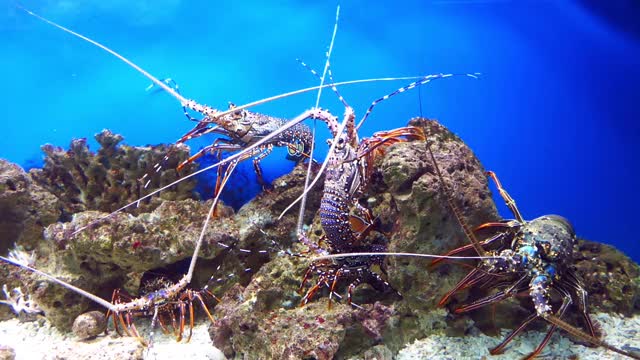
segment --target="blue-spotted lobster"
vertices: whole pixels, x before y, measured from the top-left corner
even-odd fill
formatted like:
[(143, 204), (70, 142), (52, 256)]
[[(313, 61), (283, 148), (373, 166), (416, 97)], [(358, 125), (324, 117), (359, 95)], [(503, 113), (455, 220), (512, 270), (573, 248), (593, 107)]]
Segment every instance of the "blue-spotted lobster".
[[(481, 297), (454, 309), (454, 313), (461, 314), (520, 295), (527, 295), (532, 302), (534, 311), (496, 347), (490, 350), (491, 354), (501, 354), (509, 342), (535, 320), (542, 319), (551, 324), (547, 334), (535, 350), (524, 358), (531, 359), (538, 356), (550, 339), (555, 330), (559, 328), (580, 339), (592, 344), (635, 359), (640, 359), (640, 355), (634, 352), (617, 348), (600, 339), (588, 312), (587, 300), (588, 296), (581, 279), (572, 267), (573, 250), (577, 240), (573, 227), (567, 219), (557, 215), (545, 215), (530, 221), (524, 220), (514, 200), (502, 186), (494, 172), (486, 172), (495, 183), (499, 193), (516, 219), (482, 224), (474, 230), (494, 231), (493, 235), (481, 241), (462, 219), (460, 212), (454, 202), (428, 143), (427, 148), (449, 204), (464, 230), (470, 243), (449, 252), (444, 256), (455, 255), (468, 250), (474, 249), (477, 255), (484, 258), (440, 300), (439, 305), (443, 306), (448, 303), (453, 295), (465, 289), (489, 291), (489, 295)], [(562, 319), (572, 304), (576, 306), (587, 330), (587, 333)], [(554, 302), (557, 294), (560, 300), (559, 306)], [(434, 260), (433, 265), (444, 259)]]

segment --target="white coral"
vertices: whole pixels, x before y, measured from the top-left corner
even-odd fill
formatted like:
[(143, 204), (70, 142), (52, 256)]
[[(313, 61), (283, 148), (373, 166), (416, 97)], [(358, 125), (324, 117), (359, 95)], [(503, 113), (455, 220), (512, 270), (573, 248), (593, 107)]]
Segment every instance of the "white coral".
[(12, 307), (12, 310), (17, 314), (23, 312), (27, 314), (39, 314), (43, 312), (36, 303), (31, 299), (29, 295), (25, 295), (22, 291), (20, 287), (14, 288), (10, 293), (5, 283), (2, 288), (3, 292), (5, 295), (6, 300), (0, 300), (0, 303), (5, 304)]
[[(10, 250), (9, 255), (8, 253), (8, 258), (20, 264), (25, 265), (31, 267), (35, 264), (35, 252), (30, 253), (26, 251), (20, 246), (16, 246), (14, 249)], [(6, 290), (5, 293), (6, 295)]]

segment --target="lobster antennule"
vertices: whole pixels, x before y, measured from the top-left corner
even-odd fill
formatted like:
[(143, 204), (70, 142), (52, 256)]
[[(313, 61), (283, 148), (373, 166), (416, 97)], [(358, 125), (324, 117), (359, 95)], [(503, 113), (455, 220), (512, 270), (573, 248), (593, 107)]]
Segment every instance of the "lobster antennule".
[(449, 187), (445, 181), (431, 148), (431, 144), (427, 141), (425, 145), (433, 163), (437, 175), (444, 190), (446, 200), (459, 223), (468, 239), (479, 256), (483, 257), (487, 255), (487, 253), (484, 249), (472, 230), (462, 216), (460, 211), (453, 201)]

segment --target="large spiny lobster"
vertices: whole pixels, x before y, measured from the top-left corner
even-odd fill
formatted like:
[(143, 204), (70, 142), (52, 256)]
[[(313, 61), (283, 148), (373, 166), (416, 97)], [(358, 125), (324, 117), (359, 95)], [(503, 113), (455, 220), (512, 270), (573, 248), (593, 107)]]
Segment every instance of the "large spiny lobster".
[[(501, 196), (516, 219), (482, 224), (476, 230), (492, 230), (497, 231), (486, 240), (480, 241), (464, 222), (439, 169), (428, 143), (427, 148), (443, 187), (447, 200), (471, 243), (448, 252), (446, 256), (454, 255), (467, 250), (474, 249), (478, 255), (484, 258), (440, 300), (439, 305), (444, 307), (453, 295), (465, 289), (481, 288), (485, 290), (494, 290), (488, 295), (456, 308), (453, 313), (461, 314), (523, 294), (527, 294), (533, 304), (534, 311), (496, 347), (490, 350), (491, 354), (501, 354), (512, 339), (536, 319), (543, 319), (551, 325), (545, 337), (535, 350), (524, 358), (531, 359), (539, 355), (557, 328), (564, 330), (576, 337), (595, 345), (635, 359), (640, 359), (639, 354), (612, 346), (599, 338), (595, 327), (588, 314), (587, 293), (581, 280), (572, 267), (573, 249), (577, 241), (573, 227), (566, 218), (555, 215), (545, 215), (530, 221), (524, 220), (513, 199), (502, 186), (494, 172), (487, 172), (488, 176), (494, 181)], [(576, 305), (587, 329), (587, 333), (561, 319), (572, 304)], [(556, 293), (561, 300), (560, 306), (554, 306), (553, 300)]]
[[(364, 241), (373, 225), (372, 213), (358, 202), (370, 179), (376, 157), (384, 153), (384, 149), (394, 143), (411, 140), (424, 140), (424, 134), (420, 128), (410, 126), (376, 133), (370, 138), (359, 140), (357, 136), (354, 111), (347, 105), (344, 123), (344, 131), (340, 133), (338, 124), (335, 117), (323, 118), (334, 136), (335, 151), (329, 156), (319, 214), (325, 240), (329, 246), (331, 253), (376, 252), (383, 252), (387, 249), (385, 244), (371, 244)], [(314, 273), (319, 277), (316, 284), (309, 289), (302, 300), (302, 305), (306, 304), (317, 291), (324, 287), (329, 288), (329, 305), (339, 280), (351, 281), (348, 287), (348, 303), (351, 304), (353, 290), (364, 281), (377, 290), (383, 292), (395, 291), (380, 275), (370, 269), (372, 265), (379, 265), (384, 273), (384, 256), (354, 256), (330, 260), (322, 260), (312, 263), (305, 274), (301, 286), (302, 290), (306, 282)], [(327, 251), (310, 242), (304, 234), (300, 234), (300, 240), (314, 249), (317, 254), (326, 255)], [(359, 231), (352, 228), (352, 220), (357, 218), (364, 219), (366, 226)], [(355, 207), (355, 214), (351, 215), (351, 207)]]

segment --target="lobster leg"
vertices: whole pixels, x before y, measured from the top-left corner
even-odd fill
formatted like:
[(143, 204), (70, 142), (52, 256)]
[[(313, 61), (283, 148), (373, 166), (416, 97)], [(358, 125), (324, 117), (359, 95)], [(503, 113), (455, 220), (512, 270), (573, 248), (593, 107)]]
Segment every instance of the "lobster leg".
[(497, 355), (503, 353), (505, 346), (531, 322), (539, 317), (535, 312), (528, 317), (515, 329), (502, 341), (499, 345), (492, 349), (490, 349), (490, 355)]
[(517, 280), (513, 285), (506, 289), (498, 292), (494, 294), (477, 300), (469, 304), (460, 307), (455, 310), (454, 313), (459, 314), (471, 311), (487, 305), (495, 303), (511, 297), (523, 290), (522, 286), (526, 281), (528, 277), (524, 276)]
[(496, 174), (492, 171), (487, 171), (487, 174), (495, 183), (501, 196), (504, 200), (507, 206), (515, 216), (517, 221), (521, 223), (526, 223), (520, 212), (514, 200), (507, 192), (502, 186)]
[(170, 332), (165, 324), (165, 320), (167, 319), (164, 319), (162, 314), (159, 314), (158, 317), (158, 323), (160, 326), (164, 334), (168, 334)]
[(196, 292), (192, 295), (198, 300), (211, 322), (214, 323), (215, 321), (213, 317), (205, 303), (204, 300), (202, 293), (209, 295), (215, 300), (219, 303), (221, 301), (215, 295), (208, 290), (204, 289), (199, 292)]
[[(559, 326), (552, 324), (545, 337), (535, 350), (524, 358), (527, 360), (535, 358), (542, 350), (546, 345), (554, 332)], [(556, 316), (561, 319), (568, 307), (572, 302), (570, 294), (565, 290), (560, 287), (556, 286), (554, 288), (562, 294), (563, 298), (563, 302), (556, 315)]]
[(375, 158), (384, 152), (377, 149), (382, 146), (387, 147), (393, 144), (410, 140), (425, 140), (424, 132), (420, 128), (409, 126), (386, 131), (383, 131), (374, 133), (372, 137), (363, 139), (358, 148), (357, 158), (361, 158), (367, 155), (367, 170), (372, 167)]
[(332, 284), (330, 288), (330, 293), (328, 299), (328, 309), (331, 309), (332, 299), (332, 297), (334, 293), (334, 291), (339, 279), (342, 275), (344, 270), (342, 269), (338, 269), (335, 273), (334, 278)]
[(190, 342), (190, 340), (192, 336), (194, 324), (194, 319), (193, 298), (192, 293), (190, 290), (188, 293), (189, 301), (188, 299), (189, 311), (189, 334), (187, 338), (186, 342)]
[(306, 294), (302, 299), (301, 302), (301, 306), (303, 306), (307, 304), (307, 303), (313, 296), (322, 286), (323, 285), (327, 285), (326, 280), (324, 281), (319, 280)]
[[(526, 319), (515, 329), (497, 346), (490, 350), (490, 354), (495, 355), (503, 353), (504, 349), (509, 342), (518, 334), (529, 324), (540, 317), (537, 313), (533, 313)], [(533, 358), (532, 355), (534, 356), (538, 354), (546, 344), (551, 336), (553, 332), (557, 327), (553, 325), (543, 340), (535, 350), (525, 358), (529, 359)], [(572, 299), (564, 297), (561, 307), (558, 312), (560, 314), (564, 314)]]
[(446, 293), (440, 301), (439, 300), (438, 306), (441, 307), (445, 305), (453, 295), (465, 287), (478, 282), (482, 280), (486, 275), (486, 274), (479, 269), (475, 268), (470, 272), (461, 280), (455, 285), (453, 289)]
[(269, 187), (269, 184), (267, 184), (263, 177), (263, 173), (260, 164), (261, 161), (272, 152), (273, 147), (272, 143), (268, 145), (266, 145), (258, 155), (254, 157), (253, 161), (254, 171), (255, 171), (258, 183), (260, 184), (263, 190)]
[(474, 231), (478, 231), (483, 229), (494, 228), (501, 228), (514, 229), (514, 228), (522, 226), (522, 223), (518, 223), (520, 222), (513, 220), (509, 220), (511, 221), (495, 222), (490, 222), (480, 225), (474, 229)]
[(186, 160), (179, 164), (176, 170), (179, 171), (185, 166), (190, 163), (191, 163), (205, 155), (208, 152), (214, 153), (224, 151), (235, 151), (242, 150), (242, 146), (237, 144), (233, 144), (230, 139), (218, 138), (212, 144), (205, 147), (190, 157)]
[(352, 297), (353, 291), (357, 286), (361, 284), (362, 280), (363, 279), (359, 276), (348, 286), (347, 297), (348, 300), (347, 301), (350, 306), (352, 303)]
[(584, 321), (588, 329), (590, 334), (594, 337), (598, 337), (595, 328), (591, 319), (588, 313), (587, 295), (588, 295), (581, 280), (578, 277), (573, 270), (568, 270), (563, 280), (567, 282), (576, 295), (577, 301), (577, 306)]
[(176, 335), (176, 339), (178, 339), (179, 323), (178, 324), (179, 317), (177, 320), (175, 313), (173, 309), (170, 309), (169, 313), (171, 324), (173, 331), (175, 337)]

